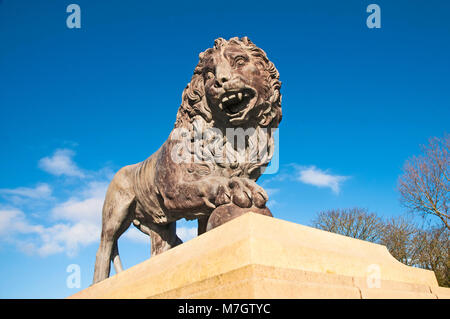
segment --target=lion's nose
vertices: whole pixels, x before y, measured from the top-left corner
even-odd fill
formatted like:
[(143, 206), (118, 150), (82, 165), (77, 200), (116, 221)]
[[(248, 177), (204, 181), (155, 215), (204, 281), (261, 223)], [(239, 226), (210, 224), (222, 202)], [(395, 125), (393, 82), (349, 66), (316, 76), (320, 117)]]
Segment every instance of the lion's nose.
[(228, 81), (229, 79), (226, 77), (222, 77), (217, 79), (216, 78), (215, 85), (217, 87), (222, 87), (224, 83)]
[(216, 69), (216, 77), (215, 86), (218, 87), (222, 87), (224, 83), (225, 83), (230, 80), (231, 76), (230, 71), (227, 67), (220, 65), (218, 65)]

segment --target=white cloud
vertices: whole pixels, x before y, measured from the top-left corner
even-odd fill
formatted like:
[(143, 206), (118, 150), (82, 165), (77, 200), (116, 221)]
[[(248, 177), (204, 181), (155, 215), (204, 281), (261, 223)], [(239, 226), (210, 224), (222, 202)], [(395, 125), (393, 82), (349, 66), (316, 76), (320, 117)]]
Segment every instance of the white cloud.
[(275, 200), (269, 200), (266, 204), (266, 205), (269, 209), (273, 209), (274, 207), (278, 205), (278, 202)]
[(137, 243), (146, 243), (150, 242), (150, 237), (139, 230), (133, 226), (132, 226), (124, 233), (123, 237)]
[(25, 214), (21, 210), (15, 209), (4, 209), (0, 211), (0, 236), (7, 237), (16, 233), (38, 233), (42, 231), (43, 227), (39, 225), (31, 225), (27, 220)]
[(57, 205), (51, 210), (51, 214), (54, 219), (61, 220), (66, 220), (76, 222), (89, 222), (97, 224), (101, 224), (101, 214), (104, 200), (108, 184), (107, 182), (102, 182), (96, 181), (88, 184), (86, 188), (81, 191), (81, 196), (77, 197), (73, 197), (64, 202)]
[[(27, 253), (45, 256), (60, 253), (65, 253), (70, 256), (75, 255), (81, 247), (100, 241), (102, 208), (105, 195), (109, 183), (110, 175), (108, 169), (103, 169), (98, 172), (82, 171), (72, 160), (74, 152), (70, 150), (58, 150), (50, 157), (43, 158), (38, 164), (42, 169), (55, 175), (76, 176), (85, 178), (79, 180), (74, 188), (70, 189), (71, 197), (56, 204), (52, 201), (42, 201), (51, 197), (52, 189), (48, 184), (39, 184), (34, 188), (21, 187), (14, 189), (0, 189), (0, 194), (11, 195), (8, 201), (13, 201), (17, 207), (27, 207), (23, 209), (0, 209), (0, 240), (14, 244), (21, 250)], [(12, 200), (14, 196), (33, 199), (33, 206), (26, 202)], [(46, 214), (36, 211), (36, 207), (45, 208)], [(42, 218), (36, 223), (31, 221), (31, 216)], [(59, 186), (57, 180), (54, 189)]]
[(42, 158), (39, 162), (39, 167), (43, 170), (51, 174), (58, 176), (64, 175), (74, 177), (78, 177), (82, 178), (86, 176), (78, 167), (72, 159), (75, 154), (75, 152), (69, 149), (60, 149), (56, 150), (52, 156)]
[(179, 238), (184, 242), (188, 241), (196, 237), (197, 237), (197, 228), (195, 227), (189, 228), (191, 227), (181, 227), (177, 228), (176, 232)]
[[(130, 240), (137, 243), (146, 243), (150, 242), (150, 237), (147, 235), (143, 233), (133, 226), (132, 226), (124, 233), (123, 238)], [(187, 227), (181, 226), (183, 227), (177, 227), (176, 232), (178, 237), (184, 242), (188, 241), (196, 237), (197, 237), (197, 227)]]
[[(18, 222), (23, 219), (23, 213), (20, 211), (15, 209), (11, 209), (9, 210), (0, 210), (0, 235), (4, 235), (9, 232), (11, 231), (12, 226), (16, 224)], [(15, 225), (14, 228), (15, 230)]]
[(52, 192), (52, 188), (47, 184), (43, 183), (42, 184), (38, 184), (35, 188), (21, 187), (13, 189), (0, 189), (0, 194), (17, 196), (30, 198), (35, 199), (43, 198), (47, 198), (51, 197)]
[(55, 220), (64, 221), (49, 228), (40, 236), (43, 244), (38, 250), (39, 255), (45, 255), (63, 252), (70, 256), (75, 255), (78, 251), (79, 247), (85, 246), (99, 241), (100, 237), (101, 228), (102, 208), (106, 191), (108, 184), (106, 181), (94, 181), (87, 184), (84, 188), (79, 191), (79, 195), (71, 198), (55, 206), (51, 211), (51, 217)]
[[(150, 237), (147, 235), (143, 233), (136, 228), (134, 227), (130, 227), (124, 234), (123, 236), (124, 238), (132, 241), (138, 243), (147, 243), (150, 241)], [(197, 227), (187, 227), (181, 226), (183, 227), (177, 227), (176, 232), (178, 237), (184, 242), (188, 241), (196, 237), (197, 237)]]
[(298, 168), (298, 174), (297, 179), (303, 183), (313, 185), (319, 187), (326, 187), (331, 189), (335, 194), (339, 193), (341, 184), (343, 182), (349, 178), (348, 176), (344, 176), (332, 175), (313, 166), (303, 167)]
[(53, 208), (51, 212), (52, 217), (56, 219), (60, 219), (72, 221), (76, 222), (79, 221), (90, 221), (97, 222), (101, 219), (101, 215), (104, 198), (98, 197), (89, 197), (91, 198), (81, 199), (72, 198), (67, 201), (60, 204)]
[(280, 189), (276, 188), (264, 188), (266, 192), (269, 197), (272, 196), (280, 191)]
[(22, 211), (15, 209), (9, 210), (0, 210), (0, 235), (4, 240), (14, 243), (23, 251), (30, 254), (36, 253), (42, 256), (46, 256), (57, 253), (65, 252), (67, 255), (72, 256), (76, 254), (80, 246), (85, 246), (98, 241), (100, 232), (100, 226), (94, 223), (81, 221), (74, 224), (60, 223), (47, 227), (40, 225), (35, 225), (30, 222)]
[(99, 197), (104, 198), (106, 194), (107, 189), (109, 185), (109, 183), (113, 176), (107, 176), (103, 178), (99, 178), (102, 180), (97, 180), (91, 181), (87, 183), (85, 188), (81, 191), (81, 195), (87, 197), (94, 197), (98, 198)]
[(41, 245), (37, 248), (37, 253), (42, 256), (45, 256), (57, 253), (65, 252), (69, 256), (75, 256), (81, 246), (86, 246), (99, 240), (100, 230), (100, 226), (96, 224), (88, 222), (79, 222), (74, 224), (57, 224), (45, 229), (40, 233)]
[[(81, 177), (70, 184), (71, 189), (64, 189), (68, 185), (57, 179), (54, 185), (40, 184), (33, 188), (23, 187), (12, 189), (1, 189), (0, 194), (22, 197), (32, 200), (33, 204), (17, 201), (14, 208), (5, 208), (0, 206), (0, 241), (12, 244), (25, 253), (45, 256), (64, 253), (72, 257), (83, 247), (99, 242), (101, 229), (102, 206), (109, 182), (112, 177), (111, 172), (107, 167), (95, 172), (80, 169), (73, 160), (74, 152), (67, 149), (55, 150), (53, 155), (44, 158), (39, 161), (39, 167), (45, 171), (57, 176)], [(124, 235), (126, 239), (141, 243), (148, 243), (150, 238), (132, 226)], [(185, 242), (197, 236), (197, 228), (184, 225), (177, 229), (177, 235)], [(57, 195), (70, 192), (71, 196), (63, 200), (51, 197), (54, 189), (58, 189)], [(269, 193), (276, 193), (277, 189), (269, 189)]]

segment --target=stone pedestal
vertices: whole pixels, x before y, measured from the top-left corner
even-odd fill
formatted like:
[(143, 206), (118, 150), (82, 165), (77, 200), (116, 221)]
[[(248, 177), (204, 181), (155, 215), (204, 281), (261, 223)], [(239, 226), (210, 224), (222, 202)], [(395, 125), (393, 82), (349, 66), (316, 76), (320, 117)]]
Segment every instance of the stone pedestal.
[(247, 213), (190, 241), (152, 258), (75, 294), (69, 298), (359, 298), (450, 298), (450, 289), (438, 287), (434, 272), (407, 266), (395, 260), (383, 246), (261, 215)]

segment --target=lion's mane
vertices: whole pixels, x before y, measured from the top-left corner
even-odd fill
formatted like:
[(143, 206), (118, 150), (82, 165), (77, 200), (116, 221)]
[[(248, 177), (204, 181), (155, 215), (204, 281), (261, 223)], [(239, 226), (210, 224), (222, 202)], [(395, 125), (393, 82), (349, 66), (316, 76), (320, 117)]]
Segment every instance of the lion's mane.
[[(266, 78), (267, 85), (264, 94), (269, 97), (258, 105), (259, 112), (256, 117), (257, 122), (255, 135), (253, 144), (261, 144), (261, 129), (266, 129), (264, 130), (266, 137), (262, 141), (268, 145), (267, 150), (258, 163), (243, 163), (229, 165), (233, 168), (235, 176), (248, 176), (255, 179), (258, 178), (262, 171), (254, 171), (258, 168), (264, 169), (272, 159), (274, 148), (273, 133), (272, 129), (277, 128), (282, 118), (281, 101), (281, 83), (279, 79), (279, 74), (273, 63), (268, 59), (266, 53), (254, 44), (246, 37), (239, 38), (235, 37), (228, 40), (221, 38), (215, 39), (214, 46), (199, 54), (199, 62), (196, 67), (191, 80), (184, 90), (182, 96), (182, 102), (177, 114), (177, 118), (175, 124), (175, 128), (183, 128), (189, 130), (194, 135), (200, 130), (217, 127), (214, 118), (211, 108), (209, 107), (205, 92), (203, 73), (206, 62), (216, 50), (229, 44), (238, 44), (248, 52), (257, 62), (262, 65), (263, 74)], [(206, 141), (199, 147), (190, 148), (200, 150), (204, 159), (204, 154), (208, 152), (207, 148), (212, 146)], [(226, 141), (224, 147), (227, 154), (235, 152)], [(214, 163), (223, 167), (223, 163)], [(249, 148), (256, 147), (250, 143)], [(239, 158), (233, 155), (234, 159)], [(250, 148), (248, 151), (253, 152)]]

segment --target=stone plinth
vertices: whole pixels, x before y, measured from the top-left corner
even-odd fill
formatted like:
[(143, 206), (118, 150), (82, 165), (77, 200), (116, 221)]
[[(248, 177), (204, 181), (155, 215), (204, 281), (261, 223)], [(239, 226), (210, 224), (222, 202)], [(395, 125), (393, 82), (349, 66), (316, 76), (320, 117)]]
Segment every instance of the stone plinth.
[(450, 298), (450, 289), (438, 287), (434, 272), (407, 266), (395, 260), (383, 246), (261, 215), (248, 213), (185, 243), (75, 294), (70, 298)]

